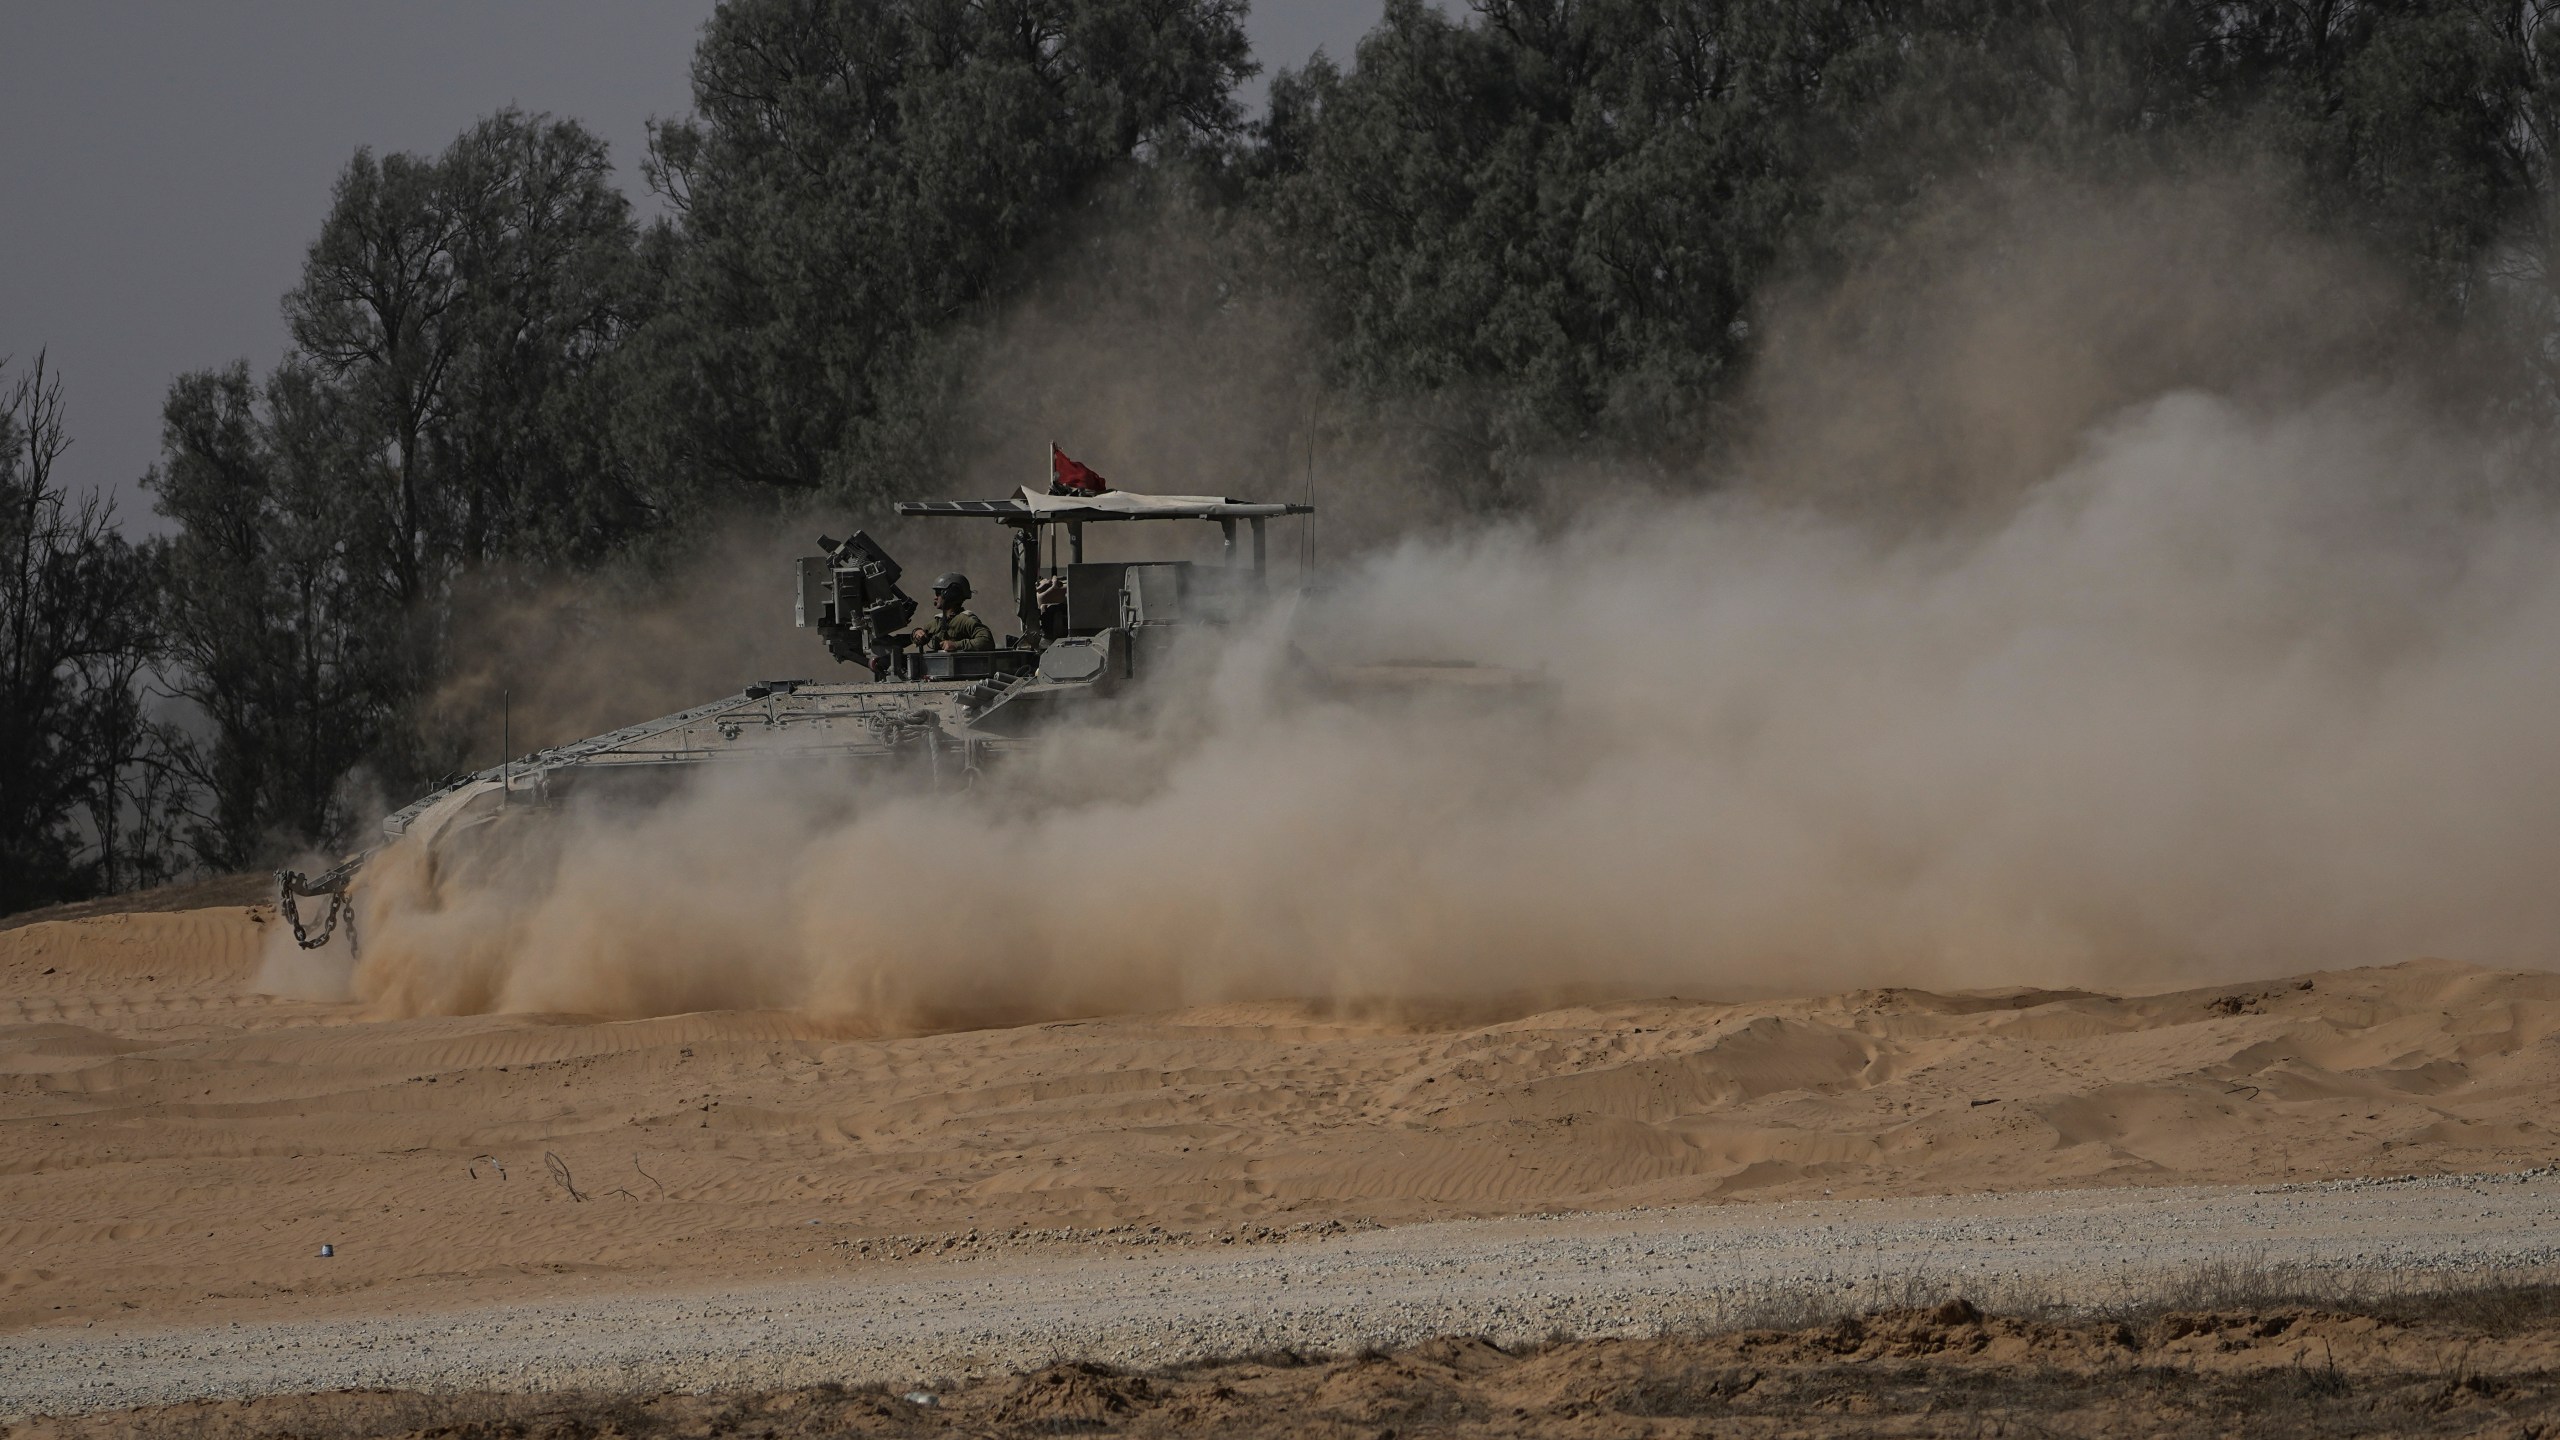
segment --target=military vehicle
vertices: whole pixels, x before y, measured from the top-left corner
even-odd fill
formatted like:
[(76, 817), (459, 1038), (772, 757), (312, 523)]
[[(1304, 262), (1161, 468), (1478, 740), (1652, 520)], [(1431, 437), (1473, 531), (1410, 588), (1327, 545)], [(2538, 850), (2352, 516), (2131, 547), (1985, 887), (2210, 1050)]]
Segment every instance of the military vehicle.
[[(1111, 492), (1056, 492), (992, 500), (903, 502), (900, 516), (985, 520), (1011, 529), (1011, 631), (991, 650), (944, 652), (907, 648), (918, 604), (901, 586), (902, 566), (864, 532), (819, 542), (822, 553), (796, 562), (796, 625), (816, 632), (834, 658), (859, 672), (850, 678), (766, 680), (710, 703), (530, 754), (452, 780), (383, 821), (384, 843), (425, 846), (430, 866), (446, 866), (562, 804), (594, 797), (646, 800), (711, 767), (782, 763), (846, 767), (872, 778), (935, 788), (971, 787), (1057, 722), (1113, 703), (1165, 671), (1184, 634), (1235, 624), (1266, 598), (1269, 520), (1313, 513), (1312, 505)], [(1183, 561), (1085, 561), (1087, 525), (1172, 521), (1210, 522), (1221, 529), (1223, 565)], [(355, 921), (348, 890), (370, 850), (319, 876), (279, 872), (279, 909), (305, 948), (324, 946), (342, 922), (353, 946)], [(325, 912), (306, 921), (297, 902), (325, 899)]]

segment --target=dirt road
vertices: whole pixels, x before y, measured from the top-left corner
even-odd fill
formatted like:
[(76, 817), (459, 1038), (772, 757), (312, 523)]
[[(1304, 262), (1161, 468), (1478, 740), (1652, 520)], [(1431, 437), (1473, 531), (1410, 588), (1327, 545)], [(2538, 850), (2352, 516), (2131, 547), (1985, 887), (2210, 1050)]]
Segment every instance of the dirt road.
[(1512, 1343), (1553, 1334), (1634, 1334), (1734, 1319), (1792, 1290), (1896, 1304), (1954, 1291), (1996, 1302), (2050, 1298), (2098, 1303), (2145, 1294), (2202, 1264), (2271, 1267), (2416, 1283), (2449, 1271), (2526, 1277), (2560, 1266), (2560, 1174), (2540, 1172), (2273, 1188), (2202, 1187), (1721, 1206), (1445, 1223), (1306, 1236), (1283, 1242), (1157, 1241), (1145, 1230), (1076, 1241), (964, 1234), (887, 1247), (809, 1225), (801, 1265), (709, 1291), (593, 1294), (559, 1301), (392, 1315), (331, 1314), (290, 1321), (160, 1329), (105, 1323), (29, 1329), (0, 1340), (0, 1391), (11, 1414), (65, 1413), (194, 1398), (347, 1387), (522, 1390), (774, 1387), (830, 1381), (920, 1381), (1027, 1369), (1064, 1356), (1141, 1366), (1276, 1349), (1339, 1351), (1465, 1333)]

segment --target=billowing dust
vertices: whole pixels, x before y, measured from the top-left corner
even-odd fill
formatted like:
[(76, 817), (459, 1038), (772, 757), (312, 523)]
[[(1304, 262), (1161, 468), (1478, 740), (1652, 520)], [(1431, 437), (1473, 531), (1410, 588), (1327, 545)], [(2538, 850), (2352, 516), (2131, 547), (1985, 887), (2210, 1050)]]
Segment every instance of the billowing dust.
[[(1868, 984), (2161, 986), (2438, 955), (2493, 966), (2549, 966), (2560, 929), (2560, 754), (2560, 516), (2507, 475), (2513, 452), (2386, 367), (2334, 362), (2338, 335), (2390, 310), (2377, 282), (2306, 242), (2277, 241), (2227, 193), (2150, 194), (2026, 226), (2018, 209), (1896, 289), (1859, 276), (1773, 325), (1756, 439), (1674, 494), (1592, 464), (1569, 520), (1440, 528), (1370, 551), (1202, 664), (1193, 695), (1130, 729), (1071, 735), (1018, 778), (961, 799), (859, 793), (783, 771), (723, 775), (648, 813), (571, 817), (555, 864), (433, 902), (401, 855), (376, 861), (356, 990), (390, 1013), (549, 1009), (622, 1015), (788, 1006), (887, 1031), (1271, 997), (1514, 1003), (1596, 996), (1806, 993)], [(1306, 684), (1304, 661), (1469, 660), (1533, 673), (1536, 685), (1363, 693)], [(1876, 377), (1869, 407), (1838, 375)], [(2145, 294), (2090, 294), (2110, 274)]]

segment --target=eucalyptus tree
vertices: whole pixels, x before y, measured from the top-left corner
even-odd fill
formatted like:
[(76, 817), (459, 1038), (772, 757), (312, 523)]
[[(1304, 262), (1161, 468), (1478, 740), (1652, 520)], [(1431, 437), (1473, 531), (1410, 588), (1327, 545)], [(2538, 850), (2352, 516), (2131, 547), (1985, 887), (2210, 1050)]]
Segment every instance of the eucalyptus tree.
[(936, 463), (943, 438), (934, 424), (948, 374), (936, 368), (934, 339), (970, 322), (1055, 246), (1103, 177), (1119, 167), (1229, 141), (1241, 132), (1233, 86), (1252, 70), (1237, 0), (731, 0), (708, 22), (693, 67), (696, 116), (655, 130), (650, 173), (675, 215), (658, 246), (659, 305), (638, 339), (631, 416), (662, 474), (694, 476), (731, 491), (865, 491)]
[(454, 758), (417, 716), (445, 673), (455, 606), (465, 597), (606, 557), (653, 520), (612, 432), (616, 349), (628, 327), (638, 236), (603, 143), (574, 123), (507, 109), (471, 127), (438, 156), (354, 154), (284, 306), (294, 351), (263, 383), (242, 365), (180, 377), (164, 409), (164, 458), (149, 482), (178, 530), (171, 559), (187, 601), (171, 627), (183, 661), (176, 684), (209, 727), (184, 753), (204, 804), (195, 849), (209, 863), (226, 865), (343, 836), (353, 815), (343, 782), (361, 760), (395, 791), (447, 769)]
[[(1503, 505), (1520, 479), (1564, 452), (1679, 465), (1740, 425), (1726, 405), (1758, 356), (1758, 321), (1778, 283), (1818, 288), (1825, 275), (1908, 242), (1913, 221), (2000, 174), (2030, 168), (2080, 184), (2203, 173), (2264, 175), (2298, 224), (2378, 257), (2448, 324), (2467, 320), (2497, 277), (2551, 314), (2549, 159), (2560, 126), (2550, 6), (2477, 7), (2418, 0), (2242, 0), (1918, 0), (1477, 0), (1462, 15), (1419, 0), (1391, 0), (1348, 69), (1324, 60), (1274, 78), (1258, 193), (1327, 314), (1329, 372), (1340, 393), (1425, 433), (1464, 498)], [(2404, 361), (2428, 346), (2376, 345), (2377, 364)]]
[(243, 364), (179, 377), (164, 406), (163, 459), (146, 481), (176, 532), (167, 554), (171, 594), (166, 623), (174, 689), (206, 723), (179, 745), (177, 760), (192, 783), (193, 821), (187, 837), (195, 860), (221, 870), (269, 862), (300, 847), (342, 839), (351, 819), (342, 783), (348, 771), (380, 749), (400, 693), (396, 646), (402, 631), (395, 596), (370, 573), (385, 559), (366, 520), (364, 487), (348, 483), (349, 472), (368, 464), (358, 403), (327, 387), (308, 363), (287, 362), (261, 387)]
[(368, 460), (363, 508), (381, 545), (382, 583), (403, 610), (428, 606), (452, 573), (509, 554), (595, 553), (644, 520), (604, 426), (610, 400), (597, 394), (601, 373), (626, 324), (637, 237), (627, 201), (613, 186), (606, 145), (574, 123), (506, 110), (471, 127), (438, 158), (357, 152), (339, 179), (329, 213), (284, 306), (297, 352), (347, 403)]

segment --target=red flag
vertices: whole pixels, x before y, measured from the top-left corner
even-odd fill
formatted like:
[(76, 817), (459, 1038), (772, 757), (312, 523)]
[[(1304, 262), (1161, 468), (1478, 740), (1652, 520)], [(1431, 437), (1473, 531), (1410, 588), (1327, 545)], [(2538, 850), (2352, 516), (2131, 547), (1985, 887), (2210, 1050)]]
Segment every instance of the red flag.
[(1110, 489), (1108, 482), (1091, 468), (1067, 456), (1053, 442), (1052, 449), (1053, 482), (1050, 493), (1054, 495), (1098, 495)]

